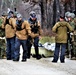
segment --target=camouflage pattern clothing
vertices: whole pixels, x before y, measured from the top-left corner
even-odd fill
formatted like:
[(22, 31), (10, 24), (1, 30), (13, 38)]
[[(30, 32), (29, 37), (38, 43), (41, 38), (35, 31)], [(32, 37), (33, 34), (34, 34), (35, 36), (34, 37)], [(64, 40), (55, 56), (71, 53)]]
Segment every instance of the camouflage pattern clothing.
[[(74, 18), (73, 22), (72, 20), (72, 25), (74, 25), (74, 32), (72, 36), (72, 41), (73, 47), (72, 52), (73, 50), (73, 55), (71, 57), (75, 57), (76, 59), (76, 18)], [(73, 58), (71, 58), (71, 59), (72, 59)]]
[(4, 23), (5, 16), (4, 15), (0, 17), (0, 58), (5, 58), (6, 56), (6, 52), (5, 48), (6, 50), (5, 40), (4, 35), (5, 37), (5, 31), (6, 30), (2, 29), (2, 27)]

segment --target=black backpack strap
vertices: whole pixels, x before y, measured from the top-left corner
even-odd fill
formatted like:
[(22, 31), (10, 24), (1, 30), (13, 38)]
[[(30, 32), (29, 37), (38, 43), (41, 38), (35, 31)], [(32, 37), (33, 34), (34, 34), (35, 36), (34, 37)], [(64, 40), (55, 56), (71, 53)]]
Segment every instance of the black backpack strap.
[(19, 31), (24, 29), (25, 28), (21, 28), (22, 24), (24, 21), (23, 19), (19, 24), (18, 20), (16, 20), (16, 26), (17, 24), (16, 29)]

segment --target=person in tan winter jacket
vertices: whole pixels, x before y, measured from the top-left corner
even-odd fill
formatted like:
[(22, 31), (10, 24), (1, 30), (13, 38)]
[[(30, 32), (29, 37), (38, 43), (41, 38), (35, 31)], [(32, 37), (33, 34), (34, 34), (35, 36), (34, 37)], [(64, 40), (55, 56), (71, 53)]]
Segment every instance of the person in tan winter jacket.
[(7, 46), (6, 50), (7, 60), (12, 60), (14, 57), (15, 43), (15, 31), (16, 19), (14, 17), (14, 12), (12, 11), (10, 11), (5, 19), (4, 24), (2, 26), (3, 29), (5, 29), (5, 33), (6, 41), (6, 48)]
[(57, 62), (59, 57), (59, 52), (61, 48), (60, 59), (61, 63), (64, 63), (65, 61), (65, 53), (66, 49), (67, 37), (67, 33), (68, 29), (70, 32), (74, 30), (73, 29), (68, 22), (64, 21), (64, 17), (62, 16), (60, 16), (60, 21), (56, 23), (52, 29), (53, 32), (56, 33), (55, 41), (56, 43), (54, 55), (54, 58), (52, 62), (56, 62), (55, 63)]
[(17, 14), (16, 27), (16, 35), (15, 48), (15, 53), (14, 51), (15, 56), (13, 61), (19, 61), (20, 55), (20, 45), (22, 45), (23, 51), (22, 62), (25, 62), (27, 59), (27, 46), (26, 45), (28, 34), (30, 37), (31, 33), (31, 29), (29, 25), (28, 21), (23, 20), (22, 15), (21, 14)]
[(38, 45), (40, 37), (42, 33), (42, 31), (40, 23), (37, 19), (36, 13), (33, 11), (31, 11), (30, 14), (30, 18), (28, 20), (29, 23), (31, 28), (31, 33), (34, 35), (32, 37), (28, 37), (27, 43), (28, 51), (28, 58), (30, 58), (31, 53), (31, 49), (33, 43), (35, 50), (35, 55), (36, 53), (35, 57), (37, 60), (41, 58), (41, 56), (39, 54), (39, 50)]

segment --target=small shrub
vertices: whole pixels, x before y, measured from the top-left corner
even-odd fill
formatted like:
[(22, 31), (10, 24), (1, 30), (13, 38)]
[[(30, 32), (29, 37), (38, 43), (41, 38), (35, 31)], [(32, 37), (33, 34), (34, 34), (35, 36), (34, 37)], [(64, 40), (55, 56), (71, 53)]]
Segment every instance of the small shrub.
[(55, 37), (43, 36), (45, 37), (43, 37), (40, 39), (40, 43), (45, 44), (43, 43), (49, 42), (54, 43), (55, 41)]

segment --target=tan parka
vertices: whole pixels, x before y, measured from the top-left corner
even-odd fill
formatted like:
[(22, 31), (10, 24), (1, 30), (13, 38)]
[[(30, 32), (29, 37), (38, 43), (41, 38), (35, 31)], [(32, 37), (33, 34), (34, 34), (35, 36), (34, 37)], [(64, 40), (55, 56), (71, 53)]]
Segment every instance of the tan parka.
[[(38, 29), (37, 33), (35, 33), (31, 31), (31, 37), (34, 38), (42, 35), (42, 31), (43, 32), (41, 28), (40, 22), (38, 20), (38, 24), (37, 25), (38, 25)], [(34, 24), (36, 25), (36, 23)], [(30, 25), (31, 27), (31, 24)], [(34, 25), (33, 24), (33, 26), (34, 26)]]
[(52, 29), (52, 31), (56, 33), (56, 35), (55, 39), (56, 43), (67, 43), (67, 32), (69, 28), (69, 31), (73, 31), (73, 29), (69, 23), (65, 21), (61, 21), (63, 22), (57, 22)]
[[(30, 37), (31, 35), (31, 29), (29, 24), (28, 21), (24, 21), (22, 24), (21, 28), (23, 29), (21, 30), (16, 30), (16, 37), (21, 40), (26, 40), (29, 34)], [(17, 25), (16, 24), (16, 26), (17, 26)]]
[(4, 22), (5, 22), (4, 24), (3, 22), (2, 28), (5, 29), (5, 34), (6, 38), (11, 38), (15, 36), (15, 31), (16, 23), (16, 19), (14, 18), (10, 18), (9, 20), (9, 24), (6, 24), (6, 20), (6, 18)]

